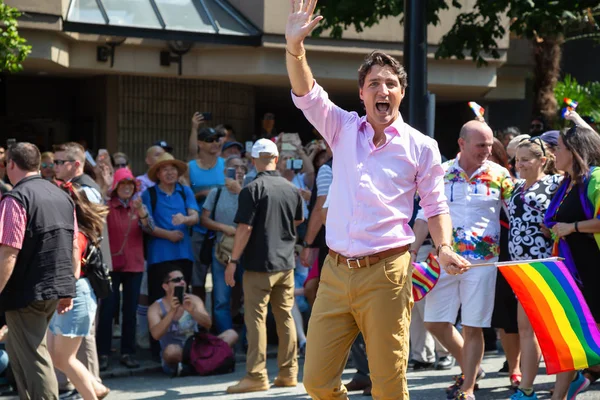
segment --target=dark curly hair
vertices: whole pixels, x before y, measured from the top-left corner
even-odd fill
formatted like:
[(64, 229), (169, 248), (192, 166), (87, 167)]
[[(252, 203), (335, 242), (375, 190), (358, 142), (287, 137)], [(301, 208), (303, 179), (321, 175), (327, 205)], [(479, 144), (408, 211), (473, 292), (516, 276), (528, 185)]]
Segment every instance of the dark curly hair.
[(591, 166), (600, 166), (600, 136), (594, 130), (576, 125), (569, 129), (561, 132), (561, 138), (566, 148), (572, 153), (573, 159), (572, 171), (574, 176), (570, 177), (577, 183), (581, 183), (589, 173)]
[(359, 68), (358, 73), (359, 75), (358, 80), (359, 88), (363, 87), (366, 77), (374, 65), (384, 66), (390, 66), (394, 72), (398, 77), (399, 82), (402, 89), (406, 89), (408, 84), (407, 79), (407, 74), (401, 63), (393, 57), (381, 51), (374, 51), (366, 56), (365, 60)]

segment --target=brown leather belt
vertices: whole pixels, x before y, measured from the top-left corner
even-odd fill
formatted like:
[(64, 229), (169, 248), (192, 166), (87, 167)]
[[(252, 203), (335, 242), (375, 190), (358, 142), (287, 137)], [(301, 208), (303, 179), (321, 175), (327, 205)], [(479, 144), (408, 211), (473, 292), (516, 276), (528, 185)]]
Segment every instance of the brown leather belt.
[(338, 253), (333, 250), (329, 250), (329, 255), (335, 259), (337, 256), (338, 264), (343, 264), (347, 265), (351, 269), (355, 269), (362, 268), (376, 264), (382, 260), (396, 255), (400, 255), (408, 251), (410, 246), (406, 245), (401, 247), (387, 250), (374, 254), (368, 256), (358, 257), (346, 257)]

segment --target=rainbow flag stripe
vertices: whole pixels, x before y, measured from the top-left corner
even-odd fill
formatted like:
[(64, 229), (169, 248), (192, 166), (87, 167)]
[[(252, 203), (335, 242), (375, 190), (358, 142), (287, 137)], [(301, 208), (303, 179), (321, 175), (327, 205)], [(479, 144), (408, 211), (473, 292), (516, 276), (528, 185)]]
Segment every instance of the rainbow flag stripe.
[(441, 269), (439, 264), (433, 255), (434, 254), (430, 254), (425, 262), (413, 263), (412, 284), (413, 284), (412, 288), (413, 298), (415, 302), (423, 299), (435, 285), (439, 279)]
[(546, 365), (547, 373), (550, 374), (581, 369), (600, 364), (600, 332), (580, 291), (565, 265), (560, 261), (532, 262), (498, 266), (501, 272), (511, 286), (529, 318), (540, 345)]

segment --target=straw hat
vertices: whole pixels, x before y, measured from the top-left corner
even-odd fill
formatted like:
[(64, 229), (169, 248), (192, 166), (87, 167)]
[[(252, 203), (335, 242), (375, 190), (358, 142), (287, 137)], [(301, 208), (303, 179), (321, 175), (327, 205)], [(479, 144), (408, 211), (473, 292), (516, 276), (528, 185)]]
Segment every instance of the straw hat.
[(187, 172), (188, 168), (187, 164), (182, 161), (176, 159), (169, 153), (164, 153), (158, 158), (156, 163), (149, 169), (148, 174), (149, 179), (154, 182), (158, 182), (157, 174), (160, 168), (166, 165), (172, 165), (178, 170), (179, 176), (183, 175)]

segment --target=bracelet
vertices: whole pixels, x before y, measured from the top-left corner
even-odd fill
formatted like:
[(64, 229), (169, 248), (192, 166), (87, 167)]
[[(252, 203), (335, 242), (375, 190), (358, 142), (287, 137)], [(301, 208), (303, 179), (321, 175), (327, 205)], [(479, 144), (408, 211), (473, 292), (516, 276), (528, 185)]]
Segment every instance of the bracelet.
[(139, 217), (139, 219), (147, 219), (149, 217), (149, 213), (148, 213), (143, 217)]
[(441, 243), (441, 244), (437, 246), (436, 253), (437, 256), (439, 256), (440, 252), (443, 247), (447, 247), (451, 249), (451, 250), (453, 249), (451, 245), (446, 243)]
[(306, 52), (305, 50), (301, 55), (296, 55), (289, 51), (289, 50), (286, 46), (286, 52), (293, 57), (298, 61), (302, 61), (305, 56)]
[(575, 232), (580, 233), (581, 233), (578, 228), (578, 222), (580, 221), (576, 221), (574, 224), (574, 226)]

